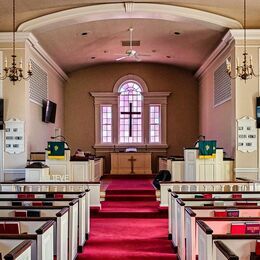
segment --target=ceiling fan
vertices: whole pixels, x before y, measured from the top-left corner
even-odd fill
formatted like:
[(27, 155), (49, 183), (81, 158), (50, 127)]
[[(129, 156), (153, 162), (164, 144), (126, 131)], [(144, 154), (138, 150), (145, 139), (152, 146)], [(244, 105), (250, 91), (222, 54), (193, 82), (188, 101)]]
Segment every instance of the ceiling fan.
[(116, 61), (118, 61), (128, 58), (133, 58), (138, 61), (141, 61), (140, 56), (151, 56), (148, 54), (140, 54), (135, 50), (133, 48), (133, 29), (131, 26), (129, 29), (129, 36), (130, 40), (129, 41), (129, 45), (130, 49), (127, 49), (125, 53), (123, 54), (118, 54), (120, 55), (124, 55), (116, 59)]

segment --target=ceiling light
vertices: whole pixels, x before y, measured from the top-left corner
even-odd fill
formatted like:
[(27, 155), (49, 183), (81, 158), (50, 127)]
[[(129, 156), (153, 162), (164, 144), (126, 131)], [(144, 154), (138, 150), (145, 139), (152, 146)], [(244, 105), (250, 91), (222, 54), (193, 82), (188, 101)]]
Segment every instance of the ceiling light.
[(231, 64), (230, 59), (226, 59), (226, 62), (227, 72), (230, 77), (234, 79), (237, 77), (238, 77), (243, 80), (251, 79), (254, 76), (259, 76), (255, 74), (252, 63), (252, 57), (251, 55), (249, 59), (248, 56), (246, 41), (246, 0), (244, 0), (244, 50), (243, 54), (242, 63), (240, 63), (238, 57), (236, 63), (236, 69), (235, 74), (236, 75), (232, 76)]
[(27, 75), (24, 75), (23, 68), (22, 69), (23, 65), (22, 59), (19, 63), (19, 67), (15, 66), (17, 65), (16, 57), (15, 40), (15, 32), (16, 28), (15, 21), (15, 0), (13, 0), (13, 32), (12, 53), (11, 58), (12, 56), (12, 62), (9, 68), (8, 66), (8, 62), (6, 57), (5, 59), (3, 72), (3, 76), (0, 76), (0, 79), (3, 80), (7, 78), (9, 78), (9, 80), (13, 82), (13, 84), (14, 86), (16, 81), (21, 81), (22, 79), (27, 80), (32, 76), (32, 72), (31, 63), (28, 63), (28, 66)]

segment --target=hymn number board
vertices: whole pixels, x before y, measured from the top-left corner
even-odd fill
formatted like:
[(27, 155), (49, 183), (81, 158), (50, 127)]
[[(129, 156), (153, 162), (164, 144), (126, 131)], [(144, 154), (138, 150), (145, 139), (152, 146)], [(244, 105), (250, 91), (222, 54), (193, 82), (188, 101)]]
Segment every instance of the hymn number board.
[(18, 154), (24, 152), (24, 121), (21, 121), (15, 118), (13, 118), (5, 122), (5, 151), (11, 154)]
[(247, 116), (237, 120), (237, 148), (239, 151), (246, 152), (251, 152), (256, 151), (257, 147), (257, 137), (256, 120), (250, 117)]

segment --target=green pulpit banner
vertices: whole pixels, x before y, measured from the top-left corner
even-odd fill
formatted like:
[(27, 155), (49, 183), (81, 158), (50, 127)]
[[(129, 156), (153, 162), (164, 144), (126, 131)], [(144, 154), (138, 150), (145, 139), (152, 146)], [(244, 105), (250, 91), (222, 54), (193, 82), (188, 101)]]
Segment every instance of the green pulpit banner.
[(59, 141), (57, 141), (52, 142), (48, 142), (48, 159), (59, 159), (63, 160), (65, 159), (65, 155), (64, 148), (65, 150), (64, 143), (64, 142)]
[(216, 158), (216, 140), (205, 140), (203, 141), (199, 141), (199, 157), (200, 159), (211, 158)]

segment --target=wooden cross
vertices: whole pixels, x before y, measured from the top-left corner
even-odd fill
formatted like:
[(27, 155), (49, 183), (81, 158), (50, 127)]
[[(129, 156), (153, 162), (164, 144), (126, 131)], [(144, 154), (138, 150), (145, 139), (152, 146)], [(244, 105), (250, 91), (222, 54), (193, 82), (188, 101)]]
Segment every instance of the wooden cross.
[(134, 174), (134, 161), (135, 161), (137, 160), (133, 158), (133, 157), (132, 155), (130, 159), (127, 160), (131, 162), (131, 174)]
[(129, 115), (129, 137), (132, 137), (132, 116), (135, 115), (139, 115), (142, 113), (140, 112), (133, 112), (132, 109), (132, 103), (129, 103), (129, 112), (121, 112), (121, 114), (125, 115)]

